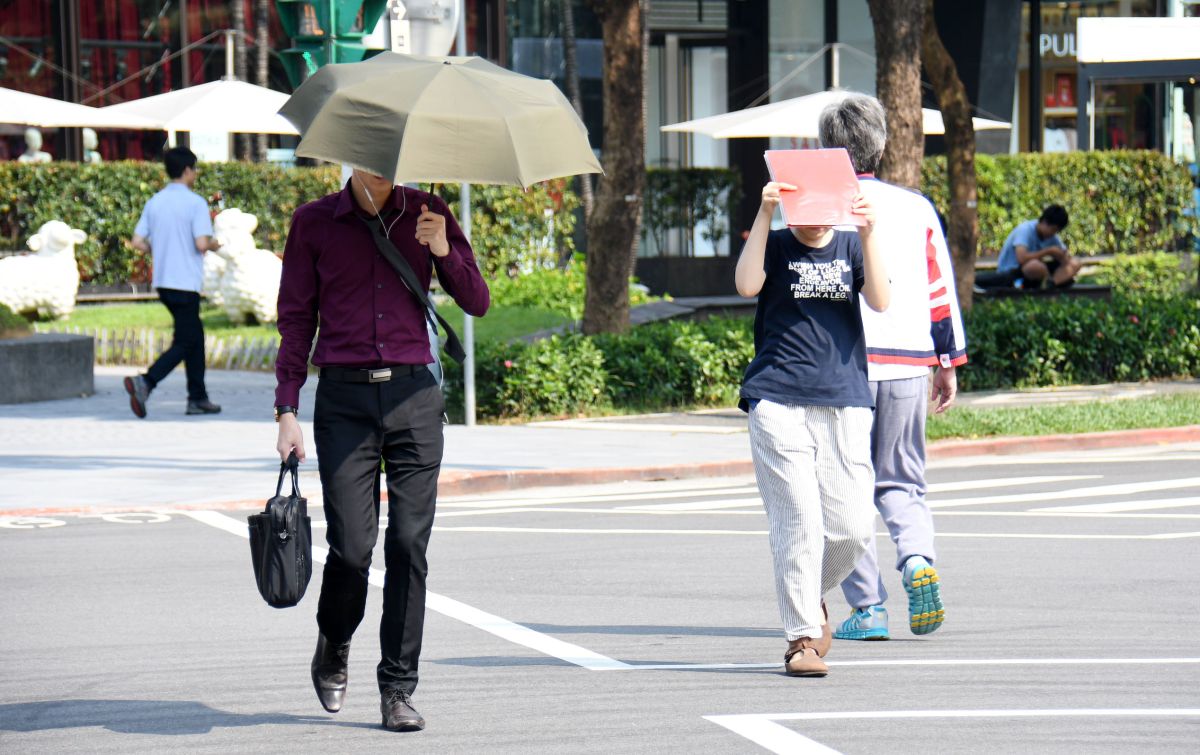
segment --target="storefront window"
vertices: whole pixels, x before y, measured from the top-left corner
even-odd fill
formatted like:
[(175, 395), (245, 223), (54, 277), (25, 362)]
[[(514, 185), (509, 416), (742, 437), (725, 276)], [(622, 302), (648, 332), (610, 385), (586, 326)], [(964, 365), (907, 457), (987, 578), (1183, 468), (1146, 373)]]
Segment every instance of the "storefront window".
[[(1042, 99), (1042, 144), (1044, 152), (1063, 152), (1076, 150), (1077, 99), (1076, 22), (1081, 17), (1143, 17), (1156, 15), (1156, 0), (1093, 0), (1080, 2), (1041, 2), (1041, 33), (1037, 45), (1041, 68), (1040, 84)], [(1143, 84), (1115, 84), (1101, 86), (1096, 93), (1096, 120), (1095, 147), (1099, 149), (1120, 148), (1156, 148), (1161, 146), (1158, 141), (1154, 99), (1161, 85)], [(1028, 118), (1029, 96), (1029, 3), (1022, 3), (1022, 37), (1018, 60), (1018, 93), (1014, 121), (1018, 126), (1018, 149), (1028, 151), (1030, 143)]]

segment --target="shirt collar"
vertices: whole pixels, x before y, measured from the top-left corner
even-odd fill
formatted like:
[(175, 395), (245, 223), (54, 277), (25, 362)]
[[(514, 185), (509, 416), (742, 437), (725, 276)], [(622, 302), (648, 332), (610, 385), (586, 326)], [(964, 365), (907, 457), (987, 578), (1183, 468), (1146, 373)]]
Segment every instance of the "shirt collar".
[[(367, 215), (358, 205), (353, 195), (349, 179), (339, 194), (334, 214), (334, 218), (340, 218), (352, 212), (360, 212), (363, 216)], [(398, 192), (403, 191), (403, 187), (394, 187), (392, 192), (379, 210), (381, 215), (386, 215), (389, 211), (397, 209), (397, 202)]]

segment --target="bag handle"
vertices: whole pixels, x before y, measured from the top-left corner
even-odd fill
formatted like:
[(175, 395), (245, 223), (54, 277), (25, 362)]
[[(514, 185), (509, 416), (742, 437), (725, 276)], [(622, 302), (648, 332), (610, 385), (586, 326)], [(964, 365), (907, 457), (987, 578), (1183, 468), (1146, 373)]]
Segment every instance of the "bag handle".
[(360, 220), (366, 225), (373, 240), (379, 251), (396, 271), (407, 289), (414, 295), (424, 308), (427, 318), (430, 311), (444, 329), (447, 339), (445, 346), (446, 353), (461, 364), (465, 359), (465, 351), (456, 332), (437, 310), (424, 291), (410, 265), (403, 257), (392, 242), (385, 234), (381, 225), (359, 215)]
[(292, 489), (292, 496), (301, 497), (298, 482), (298, 467), (299, 461), (294, 449), (285, 461), (281, 462), (279, 475), (275, 497), (280, 495), (285, 475), (290, 471), (291, 475)]

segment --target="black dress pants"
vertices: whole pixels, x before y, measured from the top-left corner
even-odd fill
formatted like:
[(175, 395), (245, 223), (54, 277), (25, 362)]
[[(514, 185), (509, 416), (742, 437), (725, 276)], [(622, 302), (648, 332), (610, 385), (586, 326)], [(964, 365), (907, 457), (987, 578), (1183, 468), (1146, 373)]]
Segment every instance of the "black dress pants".
[(318, 606), (317, 621), (321, 633), (332, 643), (348, 642), (364, 616), (370, 563), (379, 532), (381, 458), (388, 490), (388, 522), (384, 537), (385, 573), (380, 641), (382, 657), (376, 671), (380, 690), (399, 689), (411, 694), (417, 685), (425, 608), (427, 564), (426, 551), (434, 518), (437, 483), (443, 451), (443, 396), (429, 369), (422, 367), (383, 383), (348, 383), (325, 378), (318, 383), (314, 416), (314, 436), (323, 491), (329, 550)]
[(161, 301), (171, 313), (174, 322), (173, 339), (171, 346), (160, 356), (148, 370), (145, 377), (151, 389), (168, 376), (181, 361), (185, 363), (188, 397), (189, 401), (202, 401), (208, 398), (205, 385), (204, 331), (200, 317), (200, 296), (199, 292), (162, 288), (158, 288), (157, 292)]

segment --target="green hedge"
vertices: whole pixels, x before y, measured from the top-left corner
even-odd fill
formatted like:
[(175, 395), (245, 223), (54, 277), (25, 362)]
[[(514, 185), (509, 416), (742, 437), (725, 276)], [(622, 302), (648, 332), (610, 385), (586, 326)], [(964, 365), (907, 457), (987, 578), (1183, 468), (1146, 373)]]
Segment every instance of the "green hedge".
[[(94, 165), (67, 163), (32, 165), (0, 162), (0, 247), (23, 250), (26, 240), (47, 220), (60, 219), (87, 232), (89, 239), (77, 248), (76, 255), (83, 281), (101, 284), (145, 281), (150, 278), (146, 257), (121, 242), (130, 238), (144, 204), (166, 181), (161, 164), (144, 162), (117, 162)], [(473, 187), (473, 241), (488, 276), (548, 265), (572, 251), (577, 199), (563, 180), (539, 184), (527, 192), (515, 187)], [(339, 189), (340, 167), (286, 169), (264, 164), (234, 162), (202, 164), (195, 190), (206, 198), (220, 189), (227, 207), (237, 207), (258, 217), (259, 223), (255, 236), (261, 248), (282, 251), (292, 213), (301, 204)], [(439, 185), (438, 193), (454, 205), (458, 198), (458, 185)]]
[[(961, 390), (1000, 389), (1200, 376), (1200, 297), (1194, 287), (1194, 272), (1180, 268), (1180, 257), (1169, 254), (1127, 255), (1110, 262), (1102, 276), (1114, 286), (1113, 300), (1043, 298), (979, 300), (965, 318), (971, 363), (958, 371)], [(507, 418), (574, 415), (617, 408), (652, 411), (684, 406), (730, 406), (735, 403), (743, 372), (754, 354), (751, 318), (713, 319), (700, 323), (675, 321), (641, 326), (624, 335), (567, 335), (532, 343), (479, 343), (477, 350), (477, 409), (482, 418)], [(461, 408), (461, 370), (450, 362), (447, 375), (448, 404)]]
[[(981, 155), (976, 158), (981, 251), (985, 254), (997, 254), (1009, 233), (1018, 223), (1039, 217), (1044, 206), (1055, 203), (1065, 206), (1071, 219), (1062, 236), (1072, 250), (1085, 255), (1173, 250), (1180, 249), (1190, 229), (1195, 230), (1195, 220), (1181, 214), (1192, 202), (1192, 183), (1186, 167), (1155, 151), (1106, 151), (1056, 154)], [(944, 156), (925, 159), (921, 187), (944, 215), (948, 214), (948, 183)]]

